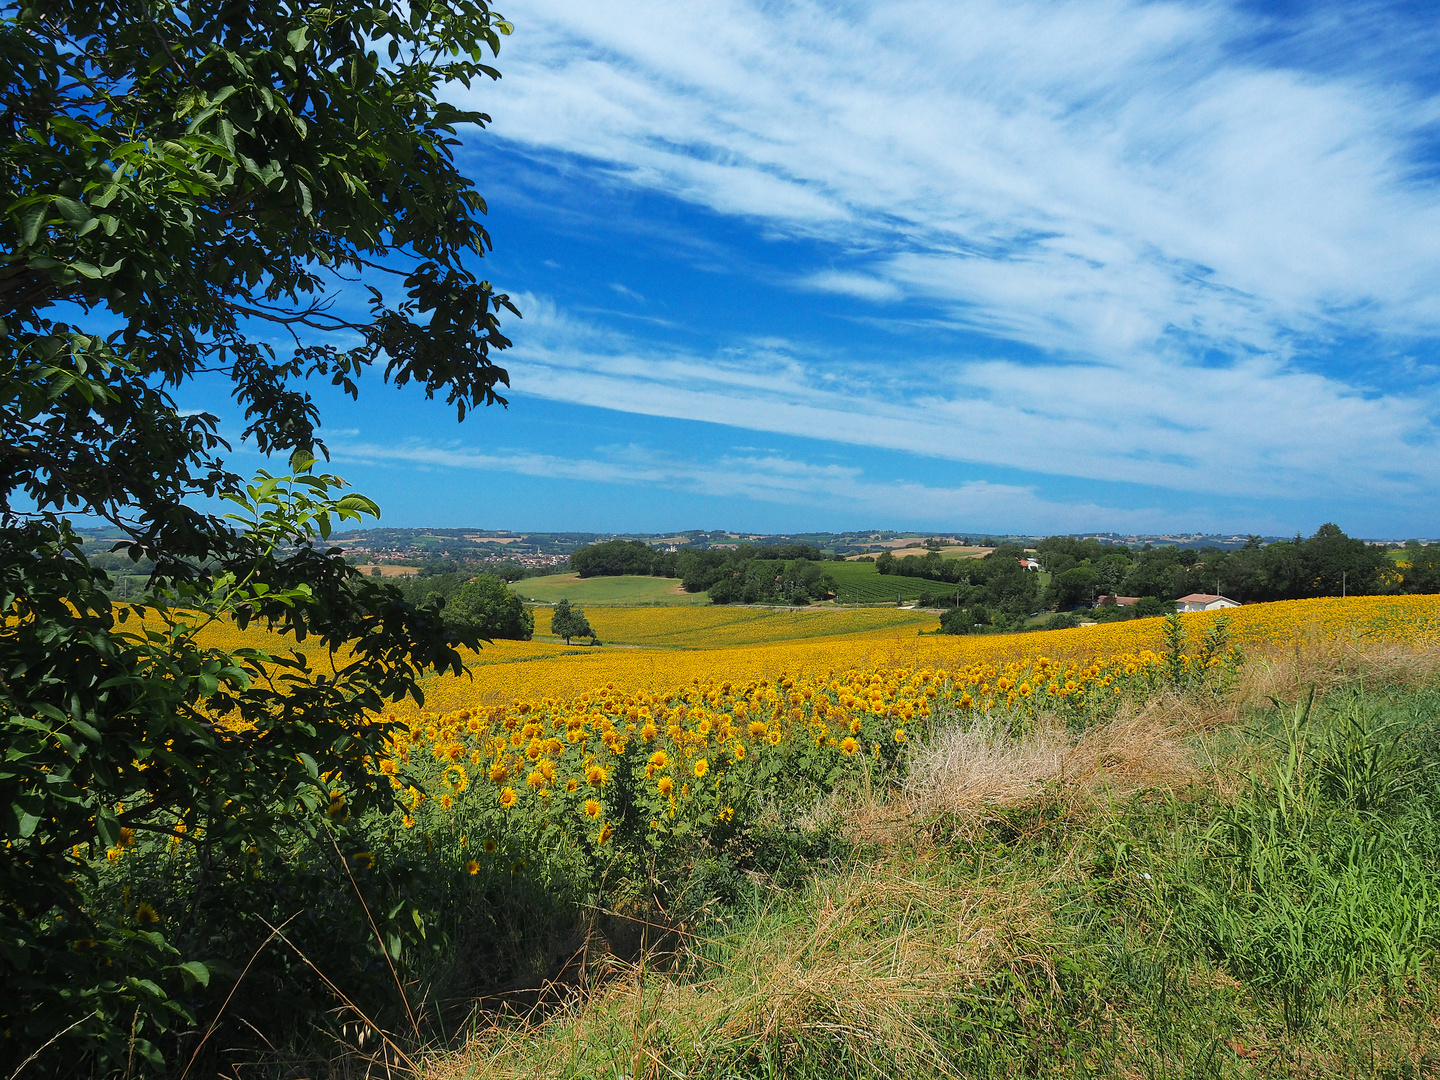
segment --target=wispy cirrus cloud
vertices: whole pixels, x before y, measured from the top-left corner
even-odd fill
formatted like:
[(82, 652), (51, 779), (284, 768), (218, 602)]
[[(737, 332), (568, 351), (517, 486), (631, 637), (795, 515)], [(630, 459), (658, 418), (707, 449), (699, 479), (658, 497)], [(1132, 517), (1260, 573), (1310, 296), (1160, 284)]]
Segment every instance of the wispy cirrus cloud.
[[(1407, 77), (1437, 41), (1417, 28), (1378, 71), (1350, 63), (1348, 54), (1381, 31), (1363, 9), (1315, 8), (1310, 22), (1283, 28), (1231, 4), (1089, 0), (1066, 3), (916, 0), (885, 4), (672, 0), (578, 4), (533, 0), (520, 20), (504, 85), (487, 95), (500, 135), (533, 147), (588, 156), (619, 177), (787, 232), (829, 239), (853, 252), (853, 264), (799, 274), (797, 284), (871, 299), (920, 298), (981, 329), (1043, 347), (1138, 359), (1173, 327), (1225, 346), (1267, 350), (1295, 334), (1326, 334), (1338, 325), (1428, 335), (1440, 328), (1440, 205), (1434, 181), (1416, 172), (1440, 116), (1436, 98)], [(1265, 32), (1282, 43), (1256, 47)]]
[(665, 346), (567, 315), (542, 297), (523, 297), (528, 323), (513, 374), (516, 391), (556, 400), (654, 416), (675, 417), (937, 458), (1215, 495), (1296, 498), (1332, 493), (1403, 498), (1434, 489), (1440, 466), (1430, 415), (1431, 400), (1399, 394), (1364, 393), (1324, 374), (1292, 370), (1273, 357), (1253, 356), (1221, 367), (1188, 366), (1161, 358), (1154, 380), (1138, 380), (1124, 367), (1089, 362), (1021, 363), (1006, 358), (976, 359), (949, 372), (903, 370), (852, 363), (840, 355), (799, 351), (782, 342), (753, 342), (707, 355)]
[[(515, 450), (479, 451), (459, 443), (440, 445), (418, 442), (391, 443), (348, 441), (333, 448), (336, 462), (428, 469), (511, 473), (534, 478), (663, 488), (719, 498), (740, 498), (832, 513), (838, 508), (853, 520), (877, 523), (904, 519), (953, 529), (959, 522), (977, 530), (1003, 530), (1003, 523), (1024, 520), (1043, 530), (1071, 528), (1157, 530), (1178, 526), (1182, 517), (1159, 509), (1136, 510), (1099, 505), (1089, 501), (1047, 499), (1032, 487), (975, 480), (949, 487), (908, 480), (885, 482), (868, 477), (861, 469), (849, 465), (810, 462), (775, 453), (753, 453), (741, 448), (712, 459), (687, 458), (632, 444), (596, 448), (584, 459)], [(1192, 513), (1183, 517), (1185, 528), (1197, 519)]]

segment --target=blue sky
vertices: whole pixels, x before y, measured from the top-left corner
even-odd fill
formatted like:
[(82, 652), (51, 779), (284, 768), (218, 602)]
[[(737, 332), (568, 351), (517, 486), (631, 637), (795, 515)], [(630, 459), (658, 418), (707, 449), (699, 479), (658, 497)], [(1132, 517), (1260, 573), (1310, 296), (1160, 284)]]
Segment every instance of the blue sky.
[(492, 128), (468, 135), (460, 158), (488, 201), (495, 251), (484, 272), (517, 300), (525, 319), (508, 323), (511, 403), (458, 424), (445, 407), (371, 383), (356, 406), (321, 395), (337, 470), (382, 503), (386, 524), (621, 531), (722, 527), (766, 532), (885, 527), (969, 531), (1310, 531), (1329, 519), (1362, 536), (1438, 536), (1440, 364), (1440, 24), (1431, 5), (1067, 2), (750, 3), (743, 0), (525, 0), (500, 7), (516, 27), (498, 59), (504, 80), (455, 95), (494, 116)]

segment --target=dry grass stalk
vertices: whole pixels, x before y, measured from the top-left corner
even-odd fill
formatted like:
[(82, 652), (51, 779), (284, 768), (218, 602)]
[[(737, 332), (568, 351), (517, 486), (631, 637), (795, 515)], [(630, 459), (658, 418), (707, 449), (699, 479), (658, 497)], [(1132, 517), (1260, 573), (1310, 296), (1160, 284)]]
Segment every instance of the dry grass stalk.
[(1322, 694), (1339, 687), (1352, 685), (1379, 686), (1412, 685), (1440, 678), (1440, 646), (1424, 642), (1385, 642), (1362, 639), (1327, 639), (1316, 636), (1300, 640), (1283, 649), (1253, 657), (1242, 671), (1242, 677), (1231, 696), (1242, 706), (1263, 707), (1272, 698), (1283, 701), (1298, 699), (1314, 687)]
[(1248, 712), (1274, 701), (1296, 700), (1315, 687), (1322, 695), (1341, 686), (1413, 684), (1440, 678), (1440, 648), (1429, 644), (1312, 638), (1277, 653), (1255, 657), (1242, 670), (1239, 680), (1226, 695), (1162, 693), (1141, 704), (1124, 705), (1114, 719), (1074, 735), (1058, 719), (1042, 716), (1026, 735), (1015, 736), (998, 720), (983, 718), (941, 729), (913, 759), (899, 798), (887, 808), (868, 806), (856, 817), (861, 834), (895, 835), (896, 826), (925, 814), (979, 812), (1023, 804), (1056, 790), (1071, 800), (1099, 790), (1132, 790), (1173, 786), (1198, 780), (1207, 772), (1198, 763), (1196, 735), (1241, 723)]
[(1192, 779), (1195, 773), (1187, 738), (1221, 720), (1211, 710), (1163, 697), (1138, 708), (1123, 710), (1117, 718), (1076, 735), (1068, 732), (1062, 721), (1043, 716), (1031, 731), (1017, 737), (996, 721), (984, 718), (942, 730), (913, 760), (899, 800), (908, 814), (978, 811), (1021, 805), (1057, 788), (1069, 796), (1101, 788), (1133, 789), (1166, 786)]

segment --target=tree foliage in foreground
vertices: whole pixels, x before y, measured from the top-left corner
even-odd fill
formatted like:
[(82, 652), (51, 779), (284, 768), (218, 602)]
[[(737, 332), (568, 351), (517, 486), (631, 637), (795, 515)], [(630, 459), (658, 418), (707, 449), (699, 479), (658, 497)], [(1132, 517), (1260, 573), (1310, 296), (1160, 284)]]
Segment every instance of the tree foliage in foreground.
[[(147, 832), (195, 849), (194, 910), (211, 903), (218, 865), (329, 828), (343, 844), (345, 817), (389, 804), (364, 764), (382, 731), (359, 723), (366, 711), (419, 691), (417, 680), (429, 670), (461, 670), (457, 644), (478, 645), (476, 631), (446, 628), (437, 606), (412, 607), (392, 587), (362, 577), (324, 544), (334, 522), (377, 511), (310, 466), (324, 451), (306, 381), (320, 378), (354, 397), (364, 376), (442, 396), (459, 414), (496, 401), (507, 376), (490, 354), (508, 346), (497, 313), (511, 304), (469, 268), (489, 248), (481, 198), (453, 162), (458, 128), (488, 119), (443, 102), (439, 88), (499, 76), (485, 61), (508, 29), (481, 0), (200, 3), (193, 0), (24, 0), (0, 5), (0, 368), (0, 715), (6, 756), (0, 768), (0, 977), (5, 1073), (53, 1039), (33, 1068), (98, 1074), (159, 1066), (167, 1034), (190, 1026), (197, 995), (225, 965), (188, 953), (183, 931), (97, 902), (97, 870)], [(225, 385), (245, 417), (244, 437), (263, 453), (291, 457), (296, 476), (246, 484), (226, 466), (217, 417), (178, 408), (174, 393), (203, 377), (206, 392)], [(117, 610), (64, 515), (82, 509), (124, 530), (126, 555), (154, 567), (145, 601)], [(321, 650), (275, 657), (207, 645), (206, 625), (220, 618), (270, 627)], [(195, 508), (195, 496), (227, 498), (237, 521)], [(339, 282), (359, 278), (368, 301), (338, 294)]]

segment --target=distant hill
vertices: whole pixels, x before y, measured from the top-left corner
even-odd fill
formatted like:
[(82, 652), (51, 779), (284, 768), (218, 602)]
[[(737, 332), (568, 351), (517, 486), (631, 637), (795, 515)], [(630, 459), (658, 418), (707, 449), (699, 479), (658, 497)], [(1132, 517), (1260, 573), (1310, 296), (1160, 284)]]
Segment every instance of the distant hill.
[[(664, 533), (535, 532), (473, 528), (401, 528), (379, 527), (335, 533), (329, 542), (364, 560), (488, 562), (511, 560), (530, 566), (562, 565), (576, 548), (611, 539), (638, 540), (664, 550), (726, 548), (747, 544), (812, 544), (825, 554), (845, 556), (938, 549), (953, 553), (959, 547), (993, 547), (1002, 544), (1030, 545), (1044, 537), (1040, 535), (963, 532), (931, 533), (884, 530), (766, 534), (719, 530), (692, 530)], [(1245, 547), (1251, 536), (1201, 533), (1137, 534), (1091, 533), (1064, 534), (1105, 544), (1199, 549), (1212, 548), (1229, 551)], [(98, 546), (124, 538), (113, 525), (78, 529), (79, 533)], [(1267, 544), (1290, 537), (1264, 536), (1258, 542)]]

